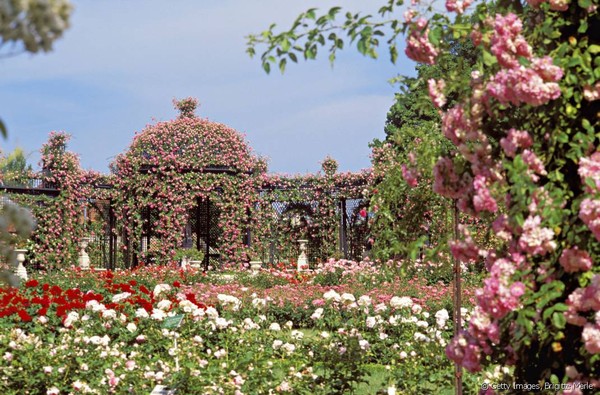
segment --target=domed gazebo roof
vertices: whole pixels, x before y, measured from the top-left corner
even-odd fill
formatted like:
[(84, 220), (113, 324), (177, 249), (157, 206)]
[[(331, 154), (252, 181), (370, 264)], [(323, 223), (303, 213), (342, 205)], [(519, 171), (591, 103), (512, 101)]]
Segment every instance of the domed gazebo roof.
[(117, 169), (124, 170), (122, 165), (133, 166), (135, 170), (144, 172), (149, 170), (160, 171), (199, 172), (216, 172), (220, 171), (237, 172), (247, 172), (252, 170), (256, 163), (256, 158), (252, 155), (251, 150), (243, 135), (228, 126), (196, 117), (194, 111), (197, 105), (197, 99), (189, 98), (174, 102), (180, 113), (179, 117), (173, 120), (147, 126), (143, 131), (136, 135), (128, 151), (117, 159)]

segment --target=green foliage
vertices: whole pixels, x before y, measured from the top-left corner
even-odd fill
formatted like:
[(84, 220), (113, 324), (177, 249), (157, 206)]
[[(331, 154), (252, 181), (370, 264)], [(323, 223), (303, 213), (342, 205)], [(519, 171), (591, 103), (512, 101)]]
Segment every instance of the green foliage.
[(266, 49), (261, 55), (261, 60), (264, 71), (269, 73), (272, 65), (278, 66), (281, 72), (285, 70), (288, 60), (296, 63), (301, 56), (306, 60), (315, 59), (320, 48), (326, 48), (330, 62), (334, 63), (338, 51), (344, 49), (347, 43), (356, 45), (357, 50), (363, 55), (373, 58), (378, 58), (377, 48), (381, 45), (387, 45), (391, 62), (396, 62), (398, 55), (396, 39), (404, 30), (404, 26), (395, 19), (385, 19), (402, 5), (403, 1), (390, 0), (378, 10), (378, 16), (364, 15), (359, 12), (342, 12), (342, 7), (333, 7), (327, 11), (319, 14), (317, 8), (311, 8), (297, 17), (289, 30), (275, 33), (276, 24), (272, 24), (268, 29), (259, 34), (252, 34), (247, 37), (247, 53), (251, 56), (256, 55), (256, 46), (265, 45)]
[(27, 163), (27, 159), (22, 148), (15, 148), (15, 150), (5, 157), (0, 160), (0, 171), (1, 177), (3, 182), (25, 183), (30, 177), (33, 171), (31, 165)]

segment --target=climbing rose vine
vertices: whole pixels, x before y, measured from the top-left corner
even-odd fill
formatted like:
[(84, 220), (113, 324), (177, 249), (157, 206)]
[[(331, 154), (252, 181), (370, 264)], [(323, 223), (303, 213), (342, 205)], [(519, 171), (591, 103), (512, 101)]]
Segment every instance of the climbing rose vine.
[[(598, 35), (600, 28), (596, 1), (530, 1), (524, 6), (517, 2), (498, 4), (478, 4), (471, 17), (462, 15), (469, 3), (448, 1), (445, 7), (457, 16), (437, 15), (425, 22), (416, 9), (407, 11), (410, 18), (406, 54), (417, 62), (433, 63), (449, 39), (471, 40), (479, 52), (479, 60), (468, 81), (430, 80), (428, 85), (433, 104), (442, 110), (442, 133), (456, 146), (451, 154), (439, 159), (434, 169), (434, 192), (456, 200), (462, 212), (488, 221), (490, 228), (505, 244), (502, 248), (486, 250), (476, 245), (468, 235), (450, 244), (455, 258), (469, 264), (484, 256), (489, 273), (477, 295), (477, 305), (470, 321), (447, 347), (447, 356), (470, 371), (477, 372), (490, 363), (514, 367), (508, 382), (590, 383), (600, 389), (600, 271), (597, 263), (600, 258), (600, 154), (598, 148), (598, 90), (600, 74)], [(444, 89), (461, 84), (465, 86), (458, 104), (446, 108)]]

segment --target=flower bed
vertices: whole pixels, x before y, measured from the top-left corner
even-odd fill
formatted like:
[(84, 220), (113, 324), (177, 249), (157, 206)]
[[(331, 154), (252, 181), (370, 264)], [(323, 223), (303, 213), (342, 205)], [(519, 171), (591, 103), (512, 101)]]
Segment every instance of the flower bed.
[[(147, 268), (143, 270), (113, 273), (76, 271), (32, 279), (20, 288), (0, 288), (0, 355), (4, 369), (0, 370), (0, 390), (4, 393), (56, 394), (79, 393), (110, 393), (147, 394), (158, 384), (176, 388), (178, 394), (201, 393), (343, 393), (352, 389), (369, 395), (378, 391), (411, 393), (452, 387), (453, 368), (442, 351), (451, 336), (451, 321), (447, 309), (431, 310), (423, 300), (441, 306), (449, 300), (446, 292), (416, 282), (390, 282), (382, 288), (385, 276), (378, 270), (368, 273), (349, 270), (338, 285), (315, 284), (326, 270), (298, 275), (277, 271), (251, 276), (246, 273), (234, 273), (234, 282), (211, 285), (216, 275), (162, 268)], [(475, 389), (475, 379), (469, 376), (465, 381)], [(171, 321), (182, 317), (181, 325), (177, 328)], [(337, 262), (337, 270), (349, 265)], [(363, 279), (362, 288), (355, 285)]]

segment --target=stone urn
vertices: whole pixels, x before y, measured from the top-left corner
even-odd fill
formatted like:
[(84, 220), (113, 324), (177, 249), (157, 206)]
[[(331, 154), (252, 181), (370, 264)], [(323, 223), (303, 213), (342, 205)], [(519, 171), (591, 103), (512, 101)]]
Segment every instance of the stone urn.
[(89, 237), (83, 237), (80, 242), (80, 249), (78, 261), (79, 267), (83, 270), (89, 270), (90, 268), (90, 260), (89, 256), (86, 251), (87, 246), (89, 245), (90, 239)]
[(28, 275), (25, 266), (24, 267), (25, 256), (28, 251), (27, 249), (15, 249), (16, 258), (17, 262), (17, 266), (15, 270), (15, 275), (25, 281), (28, 280)]
[(262, 261), (258, 260), (254, 260), (249, 262), (252, 272), (256, 273), (261, 270), (262, 265)]
[(301, 239), (296, 241), (300, 244), (299, 245), (300, 254), (297, 261), (297, 271), (301, 271), (308, 267), (308, 260), (306, 254), (306, 246), (308, 242), (308, 240)]

